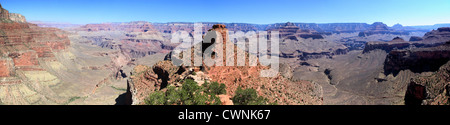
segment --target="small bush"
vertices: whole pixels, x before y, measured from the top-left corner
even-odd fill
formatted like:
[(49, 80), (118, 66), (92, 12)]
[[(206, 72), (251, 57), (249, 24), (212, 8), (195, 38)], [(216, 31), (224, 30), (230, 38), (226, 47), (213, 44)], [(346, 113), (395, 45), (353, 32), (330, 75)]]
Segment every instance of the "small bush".
[(156, 91), (158, 92), (155, 92), (151, 94), (150, 95), (145, 101), (146, 104), (149, 105), (162, 105), (166, 103), (164, 102), (166, 102), (164, 93), (160, 91)]
[(221, 83), (220, 85), (218, 82), (215, 82), (209, 83), (205, 81), (206, 82), (202, 85), (205, 89), (205, 91), (203, 92), (210, 94), (218, 95), (222, 94), (226, 94), (226, 88), (225, 84)]
[(237, 105), (266, 105), (268, 104), (268, 100), (266, 98), (259, 96), (258, 95), (256, 91), (257, 90), (251, 89), (243, 89), (240, 87), (239, 86), (235, 92), (235, 96), (233, 97), (232, 98), (234, 104)]
[(210, 88), (211, 88), (209, 85), (204, 87), (202, 86), (198, 86), (198, 84), (194, 81), (190, 79), (186, 79), (184, 82), (183, 86), (179, 89), (173, 86), (168, 87), (166, 92), (158, 91), (157, 91), (153, 93), (145, 100), (145, 104), (150, 105), (207, 105), (205, 104), (214, 105), (220, 105), (221, 103), (220, 99), (215, 95), (217, 94), (205, 92), (205, 87)]

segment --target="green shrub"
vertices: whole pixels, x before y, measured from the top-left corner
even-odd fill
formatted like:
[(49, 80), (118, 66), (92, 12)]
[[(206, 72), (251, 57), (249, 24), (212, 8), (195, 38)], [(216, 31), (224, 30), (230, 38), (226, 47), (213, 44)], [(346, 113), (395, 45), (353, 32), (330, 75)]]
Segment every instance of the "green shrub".
[(158, 92), (151, 93), (149, 97), (145, 100), (145, 103), (148, 105), (162, 105), (166, 103), (164, 102), (166, 102), (164, 93), (161, 91), (156, 91)]
[(210, 104), (211, 105), (219, 105), (221, 104), (220, 99), (215, 95), (217, 94), (205, 92), (205, 87), (210, 88), (210, 86), (209, 85), (204, 87), (202, 86), (198, 86), (198, 84), (194, 81), (190, 79), (186, 79), (183, 84), (181, 88), (177, 89), (177, 88), (173, 86), (169, 86), (166, 91), (167, 92), (157, 91), (149, 95), (151, 96), (146, 98), (145, 103), (145, 104), (150, 105), (202, 105)]
[(216, 95), (225, 94), (226, 94), (226, 88), (225, 84), (221, 83), (220, 85), (218, 82), (215, 82), (209, 83), (205, 81), (206, 82), (202, 85), (205, 89), (205, 91), (203, 92)]
[(259, 96), (258, 95), (255, 89), (243, 89), (240, 87), (239, 86), (235, 92), (235, 96), (233, 97), (232, 98), (233, 103), (236, 105), (266, 105), (268, 104), (268, 100), (266, 98)]
[(166, 99), (165, 105), (172, 105), (174, 104), (179, 105), (181, 104), (180, 91), (178, 91), (177, 92), (176, 87), (172, 86), (169, 86), (165, 94), (165, 101)]

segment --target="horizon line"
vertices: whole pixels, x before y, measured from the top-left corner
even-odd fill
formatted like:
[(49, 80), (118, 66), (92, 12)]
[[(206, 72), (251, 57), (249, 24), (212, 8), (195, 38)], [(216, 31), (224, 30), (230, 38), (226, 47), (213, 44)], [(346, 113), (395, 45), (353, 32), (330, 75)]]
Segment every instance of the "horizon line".
[[(120, 23), (139, 22), (146, 22), (158, 24), (176, 23), (198, 23), (198, 22), (181, 21), (165, 22), (154, 22), (139, 20), (133, 21), (115, 22), (110, 22), (92, 23), (75, 23), (60, 21), (62, 22), (54, 21), (48, 21), (32, 20), (28, 21), (28, 20), (26, 21), (30, 23), (33, 22), (54, 23), (65, 24), (81, 25), (94, 24), (99, 24), (116, 23)], [(199, 23), (215, 23), (232, 24), (246, 24), (261, 25), (280, 24), (286, 23), (291, 22), (289, 23), (306, 24), (343, 24), (347, 23), (362, 24), (367, 24), (371, 25), (372, 24), (376, 22), (371, 23), (363, 22), (335, 22), (327, 23), (301, 22), (293, 22), (289, 21), (285, 22), (269, 23), (260, 24), (256, 23), (238, 22), (219, 22), (221, 21), (215, 22), (210, 21), (207, 21)], [(446, 23), (440, 23), (430, 24), (412, 25), (403, 25), (400, 23), (393, 24), (392, 26), (387, 26), (391, 27), (394, 25), (399, 24), (403, 26), (432, 26), (442, 24), (450, 24), (450, 22)], [(381, 22), (382, 21), (375, 21), (377, 22)], [(383, 22), (382, 23), (387, 25), (387, 24)]]

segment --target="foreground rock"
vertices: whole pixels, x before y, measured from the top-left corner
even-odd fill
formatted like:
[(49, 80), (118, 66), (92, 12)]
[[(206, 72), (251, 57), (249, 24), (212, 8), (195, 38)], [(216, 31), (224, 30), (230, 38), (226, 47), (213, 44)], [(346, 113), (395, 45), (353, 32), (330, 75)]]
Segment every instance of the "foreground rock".
[(450, 105), (450, 96), (449, 92), (450, 86), (450, 61), (440, 67), (438, 71), (435, 72), (428, 76), (422, 76), (412, 79), (409, 85), (405, 94), (405, 104), (408, 105)]

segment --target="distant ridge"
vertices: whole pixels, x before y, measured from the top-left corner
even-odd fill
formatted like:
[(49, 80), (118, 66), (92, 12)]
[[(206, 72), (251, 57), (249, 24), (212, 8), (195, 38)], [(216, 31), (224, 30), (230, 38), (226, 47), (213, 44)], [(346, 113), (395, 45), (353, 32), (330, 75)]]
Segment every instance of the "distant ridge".
[(412, 26), (408, 26), (410, 27), (418, 29), (433, 30), (435, 30), (441, 27), (450, 27), (450, 23), (443, 23), (441, 24), (427, 25)]

